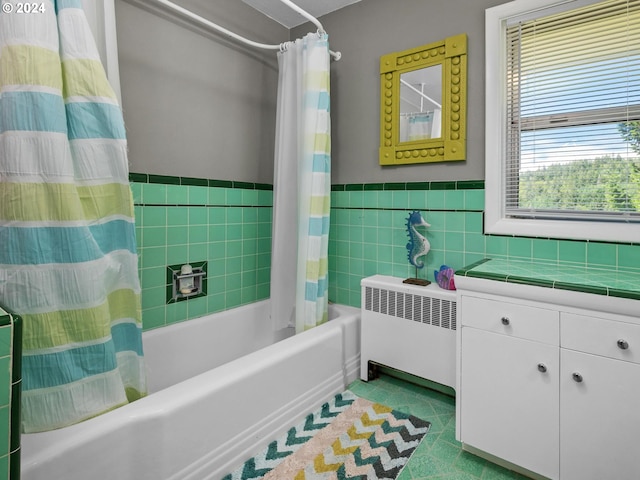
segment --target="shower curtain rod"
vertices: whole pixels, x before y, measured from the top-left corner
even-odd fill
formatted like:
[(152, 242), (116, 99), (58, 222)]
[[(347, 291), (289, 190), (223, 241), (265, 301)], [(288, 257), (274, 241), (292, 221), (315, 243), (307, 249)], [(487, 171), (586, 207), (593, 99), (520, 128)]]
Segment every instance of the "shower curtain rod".
[[(138, 3), (154, 4), (160, 4), (172, 11), (177, 12), (197, 23), (218, 31), (226, 35), (250, 46), (262, 49), (286, 51), (287, 42), (275, 45), (266, 44), (253, 41), (231, 31), (194, 13), (189, 10), (174, 3), (168, 0), (132, 0)], [(313, 16), (289, 0), (278, 0), (280, 1), (316, 25), (319, 33), (326, 33), (321, 23)], [(341, 52), (330, 51), (331, 56), (337, 61), (341, 59)]]

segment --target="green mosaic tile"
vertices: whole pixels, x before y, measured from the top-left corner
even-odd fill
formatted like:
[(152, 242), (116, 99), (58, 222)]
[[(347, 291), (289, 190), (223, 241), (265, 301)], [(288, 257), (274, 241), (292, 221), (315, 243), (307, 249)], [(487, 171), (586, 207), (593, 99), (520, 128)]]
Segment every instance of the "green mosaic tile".
[(159, 204), (163, 205), (166, 204), (167, 198), (167, 189), (165, 184), (156, 184), (148, 183), (142, 185), (142, 202), (145, 204)]
[(148, 183), (158, 184), (169, 185), (167, 184), (180, 185), (180, 177), (150, 174), (148, 177)]
[(176, 205), (188, 204), (188, 187), (180, 185), (167, 185), (166, 189), (167, 201), (169, 204)]
[(129, 175), (129, 180), (130, 182), (134, 182), (147, 183), (148, 181), (148, 176), (147, 174), (143, 174), (130, 172)]
[(617, 256), (618, 248), (616, 244), (605, 243), (589, 242), (587, 245), (587, 263), (591, 265), (599, 265), (616, 266), (617, 262)]
[(11, 360), (11, 356), (0, 357), (0, 407), (9, 405), (11, 396)]
[(378, 208), (392, 208), (393, 200), (393, 191), (389, 191), (385, 190), (386, 191), (382, 191), (378, 192)]
[(360, 193), (362, 197), (362, 203), (363, 207), (368, 208), (376, 208), (378, 204), (378, 191), (364, 191)]
[(350, 208), (362, 208), (365, 206), (364, 199), (363, 191), (349, 191), (349, 204)]
[(188, 243), (188, 235), (189, 231), (182, 226), (177, 227), (167, 227), (167, 235), (166, 237), (168, 246), (173, 245), (177, 245), (184, 244)]
[(134, 204), (138, 204), (142, 203), (142, 184), (138, 183), (131, 183), (130, 186), (132, 194), (132, 197)]
[(485, 197), (484, 190), (465, 190), (464, 193), (464, 209), (470, 210), (483, 211), (485, 206)]
[(192, 263), (197, 259), (206, 259), (208, 251), (208, 243), (193, 243), (189, 245), (188, 256), (190, 264)]
[(144, 331), (165, 326), (165, 309), (164, 304), (163, 306), (147, 309), (142, 311), (142, 317), (143, 331)]
[(448, 210), (463, 210), (465, 207), (465, 193), (467, 192), (453, 190), (445, 191), (445, 208)]
[(443, 210), (445, 207), (445, 201), (444, 190), (431, 190), (426, 193), (427, 207), (428, 209)]
[(409, 190), (429, 190), (430, 188), (430, 183), (428, 182), (411, 182), (406, 184), (406, 189)]
[(183, 264), (188, 262), (188, 245), (177, 245), (173, 246), (166, 246), (166, 261), (161, 264)]
[[(188, 224), (189, 212), (189, 207), (167, 207), (167, 226), (184, 226)], [(145, 207), (145, 212), (148, 208), (152, 207)]]
[(188, 209), (188, 222), (190, 226), (197, 225), (204, 225), (208, 224), (209, 218), (209, 213), (207, 208), (203, 207), (193, 207)]
[(11, 355), (12, 335), (11, 320), (11, 316), (5, 313), (4, 310), (0, 309), (0, 357), (4, 356)]
[(239, 189), (227, 189), (226, 192), (226, 204), (229, 205), (242, 205), (242, 191)]
[(618, 245), (618, 267), (625, 268), (640, 269), (640, 244), (634, 245)]
[(227, 290), (225, 293), (225, 305), (227, 309), (236, 307), (241, 305), (241, 294), (240, 290)]
[(147, 227), (164, 227), (167, 223), (167, 207), (144, 207), (142, 217), (142, 226), (146, 228)]
[(445, 215), (445, 230), (448, 232), (465, 232), (465, 226), (466, 214), (462, 212), (447, 212)]
[(9, 445), (10, 431), (9, 433), (10, 419), (10, 409), (8, 405), (0, 408), (0, 455), (6, 456), (10, 453)]
[(190, 298), (187, 302), (183, 302), (188, 304), (187, 307), (188, 316), (190, 319), (197, 318), (203, 316), (207, 314), (207, 297), (200, 297), (198, 298)]
[(532, 239), (526, 238), (508, 238), (508, 253), (509, 257), (518, 257), (531, 258), (532, 254)]
[(227, 200), (227, 193), (226, 189), (219, 187), (213, 187), (209, 189), (209, 194), (208, 205), (224, 205)]
[(225, 293), (215, 293), (211, 294), (207, 297), (207, 311), (210, 313), (218, 312), (225, 309)]
[(460, 190), (476, 189), (483, 190), (484, 190), (485, 186), (485, 185), (484, 181), (457, 181), (456, 184), (456, 188)]
[(465, 248), (465, 237), (464, 233), (457, 232), (453, 231), (447, 231), (444, 235), (444, 244), (447, 252), (451, 251), (458, 252), (464, 252)]
[(211, 178), (208, 182), (208, 186), (210, 187), (231, 188), (233, 187), (233, 183), (232, 181), (224, 180), (211, 180)]
[(166, 324), (168, 325), (183, 321), (188, 318), (188, 302), (176, 302), (170, 304), (166, 306)]
[(567, 262), (574, 262), (578, 263), (585, 264), (586, 260), (586, 242), (570, 241), (559, 241), (559, 255), (558, 257), (560, 261)]
[(554, 261), (558, 260), (558, 241), (554, 240), (540, 239), (532, 239), (532, 258), (537, 260), (550, 261)]
[(430, 189), (433, 190), (455, 190), (456, 188), (456, 182), (432, 182), (430, 185)]
[(191, 205), (206, 205), (208, 202), (208, 193), (209, 195), (208, 187), (200, 186), (188, 186), (188, 203)]
[(242, 203), (243, 205), (247, 205), (254, 206), (258, 204), (258, 191), (257, 191), (253, 189), (246, 189), (242, 190)]
[(626, 298), (636, 300), (640, 300), (640, 291), (623, 290), (612, 288), (607, 290), (608, 295), (613, 297)]
[(193, 225), (189, 227), (189, 243), (202, 243), (207, 242), (209, 235), (209, 227), (206, 225)]
[(167, 231), (165, 227), (143, 227), (142, 244), (142, 248), (155, 247), (161, 247), (167, 244), (166, 237)]
[(393, 191), (392, 198), (392, 208), (400, 209), (409, 208), (409, 192), (405, 190), (399, 190)]
[(164, 266), (166, 258), (167, 250), (165, 247), (154, 247), (152, 248), (146, 247), (142, 248), (139, 254), (141, 257), (141, 262), (142, 268), (150, 268), (160, 266)]
[(200, 178), (184, 177), (180, 177), (180, 184), (182, 185), (195, 186), (199, 186), (208, 187), (210, 182), (206, 179)]

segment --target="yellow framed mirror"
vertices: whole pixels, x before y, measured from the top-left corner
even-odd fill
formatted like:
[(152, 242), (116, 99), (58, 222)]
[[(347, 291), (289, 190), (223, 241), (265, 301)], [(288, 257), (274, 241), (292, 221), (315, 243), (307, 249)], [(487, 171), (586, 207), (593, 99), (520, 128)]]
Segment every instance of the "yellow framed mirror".
[(467, 38), (465, 33), (423, 46), (382, 56), (380, 64), (381, 97), (380, 110), (380, 139), (379, 160), (381, 165), (397, 165), (466, 160)]

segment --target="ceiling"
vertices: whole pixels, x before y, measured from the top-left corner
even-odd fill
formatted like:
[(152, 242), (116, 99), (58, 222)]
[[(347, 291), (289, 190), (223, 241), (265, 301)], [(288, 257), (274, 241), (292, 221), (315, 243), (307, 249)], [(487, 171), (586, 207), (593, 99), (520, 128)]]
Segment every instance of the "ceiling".
[[(279, 0), (244, 0), (242, 1), (286, 27), (290, 29), (308, 21), (304, 18)], [(351, 4), (358, 2), (362, 0), (291, 0), (297, 5), (304, 10), (317, 18), (329, 13), (340, 9)]]

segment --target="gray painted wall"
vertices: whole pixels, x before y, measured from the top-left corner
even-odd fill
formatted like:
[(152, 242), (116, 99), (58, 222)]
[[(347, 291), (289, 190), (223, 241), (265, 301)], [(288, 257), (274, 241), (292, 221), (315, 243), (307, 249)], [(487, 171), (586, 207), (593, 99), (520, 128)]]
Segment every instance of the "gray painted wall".
[[(150, 12), (137, 6), (118, 0), (116, 4), (116, 15), (123, 111), (128, 138), (130, 170), (134, 172), (267, 183), (272, 183), (277, 81), (276, 52), (249, 49), (218, 35), (209, 34), (180, 22)], [(238, 0), (180, 0), (181, 5), (228, 29), (259, 42), (275, 44), (288, 40), (290, 31)]]
[[(331, 49), (343, 52), (342, 61), (332, 63), (332, 183), (343, 183), (466, 180), (484, 179), (484, 10), (505, 0), (363, 0), (320, 18), (330, 37)], [(138, 172), (272, 183), (277, 81), (277, 65), (275, 52), (246, 49), (222, 37), (198, 32), (124, 2), (117, 0), (116, 7), (122, 100), (129, 141), (131, 171)], [(468, 98), (467, 161), (382, 168), (378, 162), (379, 128), (379, 59), (381, 55), (430, 43), (460, 33), (468, 34)], [(307, 23), (290, 31), (238, 0), (180, 0), (182, 5), (238, 33), (265, 43), (279, 43), (287, 39), (300, 37), (316, 28)]]
[[(332, 102), (332, 183), (339, 183), (472, 180), (484, 179), (484, 9), (501, 3), (505, 0), (364, 0), (322, 17), (321, 21), (329, 36), (331, 49), (341, 51), (344, 57), (338, 62), (332, 62), (331, 86)], [(453, 162), (412, 166), (381, 167), (378, 162), (379, 130), (379, 59), (381, 55), (424, 45), (459, 33), (466, 33), (468, 37), (468, 88), (467, 161)], [(303, 35), (310, 29), (309, 24), (292, 29), (292, 37)]]

